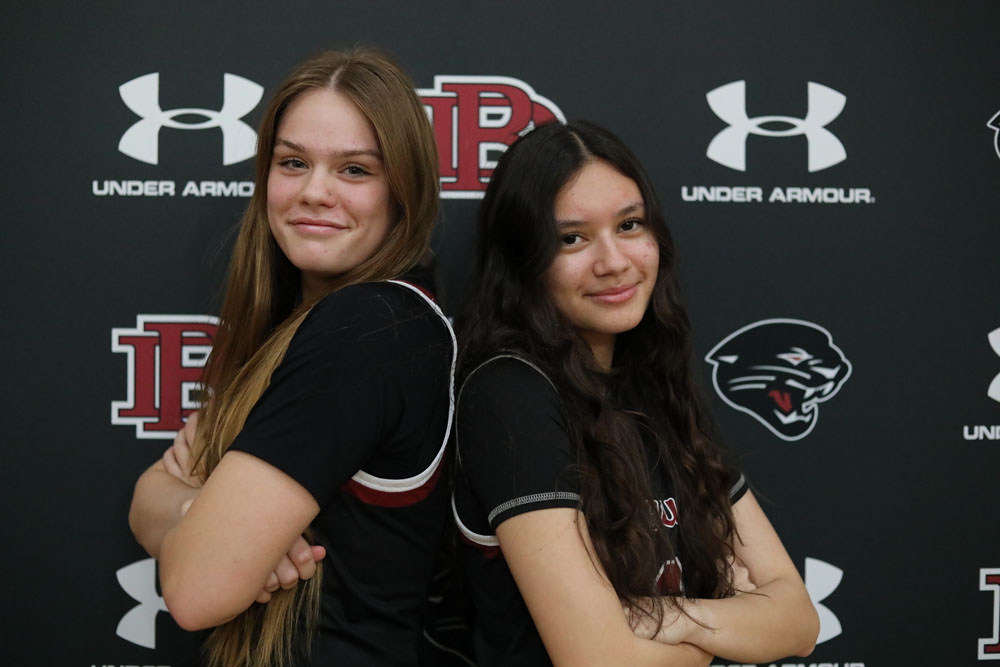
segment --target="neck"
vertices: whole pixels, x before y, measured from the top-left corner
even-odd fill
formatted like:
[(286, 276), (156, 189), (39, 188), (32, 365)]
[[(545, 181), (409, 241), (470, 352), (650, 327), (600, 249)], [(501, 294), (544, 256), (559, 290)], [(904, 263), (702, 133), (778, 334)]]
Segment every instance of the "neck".
[(322, 278), (303, 274), (301, 278), (301, 291), (303, 303), (311, 303), (319, 299), (325, 295), (330, 291), (331, 282)]
[(585, 336), (586, 341), (590, 347), (594, 356), (599, 369), (606, 372), (611, 370), (615, 343), (615, 336), (611, 335), (607, 336)]

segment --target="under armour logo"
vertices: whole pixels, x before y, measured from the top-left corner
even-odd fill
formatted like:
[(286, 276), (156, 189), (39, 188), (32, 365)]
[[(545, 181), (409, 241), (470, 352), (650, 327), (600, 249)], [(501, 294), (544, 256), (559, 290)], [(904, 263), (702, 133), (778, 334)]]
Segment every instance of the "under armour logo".
[[(748, 118), (746, 110), (746, 81), (740, 80), (723, 85), (706, 94), (709, 105), (715, 114), (730, 126), (717, 134), (710, 143), (707, 150), (707, 157), (727, 167), (746, 172), (746, 141), (749, 134), (773, 137), (783, 137), (805, 135), (808, 142), (808, 172), (815, 172), (832, 166), (846, 159), (846, 150), (838, 138), (824, 127), (840, 115), (846, 103), (846, 96), (835, 90), (814, 82), (807, 82), (808, 110), (805, 118), (772, 115)], [(779, 130), (765, 129), (762, 125), (775, 122), (791, 125), (788, 129)]]
[(139, 604), (124, 615), (119, 622), (116, 631), (118, 636), (132, 643), (148, 648), (155, 648), (156, 617), (158, 613), (167, 609), (162, 597), (156, 593), (156, 561), (151, 557), (123, 567), (116, 572), (117, 579), (123, 590)]
[(998, 157), (1000, 157), (1000, 112), (997, 112), (990, 120), (987, 124), (988, 127), (994, 130), (994, 147)]
[(805, 586), (819, 617), (820, 623), (820, 628), (816, 644), (822, 643), (839, 635), (842, 631), (841, 623), (835, 614), (821, 602), (836, 590), (843, 577), (843, 570), (826, 562), (806, 557), (805, 562)]
[[(254, 109), (263, 94), (263, 87), (250, 80), (228, 73), (224, 74), (224, 95), (222, 108), (218, 111), (196, 108), (181, 108), (169, 110), (161, 110), (159, 102), (159, 73), (151, 73), (136, 78), (118, 87), (120, 95), (126, 106), (143, 119), (133, 125), (123, 134), (118, 147), (119, 151), (138, 160), (151, 164), (158, 164), (158, 137), (161, 127), (185, 130), (198, 130), (221, 127), (223, 136), (223, 165), (232, 165), (254, 156), (256, 148), (256, 132), (240, 119)], [(204, 121), (187, 123), (176, 121), (176, 116), (192, 115), (205, 117)]]
[[(993, 379), (988, 389), (987, 395), (994, 400), (1000, 402), (1000, 372)], [(997, 328), (988, 334), (988, 340), (995, 353), (1000, 357), (1000, 328)]]

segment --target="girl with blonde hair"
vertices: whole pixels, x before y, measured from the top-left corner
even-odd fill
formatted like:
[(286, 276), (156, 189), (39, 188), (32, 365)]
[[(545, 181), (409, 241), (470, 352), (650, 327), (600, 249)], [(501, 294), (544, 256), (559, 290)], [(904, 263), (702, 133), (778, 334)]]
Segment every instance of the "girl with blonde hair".
[(218, 332), (203, 380), (210, 397), (197, 420), (192, 418), (163, 457), (139, 478), (129, 520), (138, 541), (159, 561), (161, 589), (170, 614), (186, 629), (215, 628), (205, 645), (210, 666), (335, 664), (339, 665), (416, 664), (420, 610), (446, 514), (447, 490), (438, 481), (451, 422), (455, 345), (450, 326), (433, 300), (427, 268), (430, 234), (438, 209), (438, 164), (433, 132), (411, 81), (383, 54), (370, 50), (324, 53), (306, 62), (283, 83), (268, 105), (260, 125), (256, 165), (256, 189), (242, 222), (229, 272)]

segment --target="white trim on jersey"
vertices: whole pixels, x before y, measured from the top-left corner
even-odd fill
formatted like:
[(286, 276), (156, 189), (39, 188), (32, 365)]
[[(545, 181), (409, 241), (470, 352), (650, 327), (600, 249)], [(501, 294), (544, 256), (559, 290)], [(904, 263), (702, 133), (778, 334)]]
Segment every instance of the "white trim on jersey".
[(406, 282), (395, 280), (387, 281), (402, 286), (418, 295), (428, 304), (444, 323), (452, 341), (453, 351), (449, 380), (449, 408), (446, 428), (442, 444), (430, 465), (422, 472), (414, 476), (401, 479), (393, 479), (381, 478), (359, 470), (351, 479), (355, 482), (365, 487), (376, 491), (392, 493), (406, 492), (419, 488), (428, 482), (437, 470), (441, 463), (449, 440), (455, 408), (454, 386), (458, 349), (456, 336), (449, 321), (437, 304), (418, 288)]
[[(558, 391), (555, 385), (545, 372), (535, 364), (522, 357), (509, 353), (503, 353), (494, 356), (476, 366), (466, 377), (459, 391), (458, 402), (460, 402), (462, 393), (465, 387), (474, 374), (492, 362), (500, 359), (509, 358), (522, 362), (536, 371), (541, 375), (558, 394)], [(457, 463), (460, 459), (460, 448), (456, 431), (456, 446), (455, 457)]]
[(454, 493), (452, 494), (451, 503), (453, 516), (461, 534), (470, 541), (478, 545), (488, 547), (499, 547), (499, 541), (495, 535), (481, 535), (470, 530), (462, 521), (459, 515), (455, 501)]

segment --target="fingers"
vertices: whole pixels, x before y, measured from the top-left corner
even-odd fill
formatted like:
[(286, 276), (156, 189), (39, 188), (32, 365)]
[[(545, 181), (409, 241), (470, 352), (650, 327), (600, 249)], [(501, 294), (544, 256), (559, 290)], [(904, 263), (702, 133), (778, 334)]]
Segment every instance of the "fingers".
[(272, 571), (269, 576), (267, 581), (265, 583), (263, 590), (269, 593), (273, 592), (279, 588), (280, 584), (277, 573), (276, 571)]
[[(302, 536), (299, 536), (292, 544), (287, 553), (287, 557), (297, 570), (297, 577), (303, 580), (307, 580), (314, 576), (316, 571), (316, 562), (326, 556), (324, 547), (314, 547), (308, 544)], [(317, 552), (321, 552), (320, 557), (316, 558)]]
[(263, 588), (258, 593), (255, 599), (256, 602), (265, 603), (269, 601), (272, 597), (272, 593), (279, 588), (279, 582), (276, 573), (272, 571), (267, 580)]
[(188, 435), (189, 442), (193, 442), (194, 436), (196, 432), (199, 412), (195, 411), (188, 416), (185, 425), (184, 430)]
[(749, 569), (738, 559), (734, 557), (730, 559), (730, 566), (732, 570), (732, 579), (734, 590), (741, 592), (749, 592), (757, 589), (750, 577)]
[(190, 447), (189, 443), (186, 439), (184, 430), (178, 431), (174, 444), (172, 447), (179, 464), (181, 464), (185, 471), (189, 471)]
[(296, 566), (292, 562), (286, 554), (279, 562), (274, 571), (280, 584), (281, 588), (287, 590), (295, 587), (299, 580), (299, 572)]
[(165, 451), (163, 455), (164, 466), (169, 474), (182, 481), (185, 481), (185, 475), (176, 457), (173, 446)]
[(177, 432), (173, 444), (164, 455), (164, 461), (167, 471), (173, 476), (191, 486), (200, 487), (203, 481), (194, 474), (192, 468), (193, 460), (191, 448), (197, 423), (197, 413), (192, 413), (184, 427)]
[(316, 574), (317, 567), (316, 563), (324, 558), (326, 554), (325, 547), (318, 545), (309, 545), (301, 535), (295, 540), (269, 576), (264, 586), (255, 599), (259, 603), (267, 603), (272, 597), (272, 593), (280, 588), (287, 590), (293, 589), (300, 580), (308, 580)]
[(176, 443), (165, 451), (163, 457), (164, 468), (170, 475), (190, 486), (198, 488), (202, 485), (199, 479), (190, 475), (188, 471), (188, 462), (179, 458), (178, 447)]
[(173, 447), (178, 462), (186, 472), (190, 472), (190, 446), (193, 441), (193, 431), (189, 432), (189, 427), (191, 423), (191, 418), (189, 417), (188, 422), (176, 434)]

